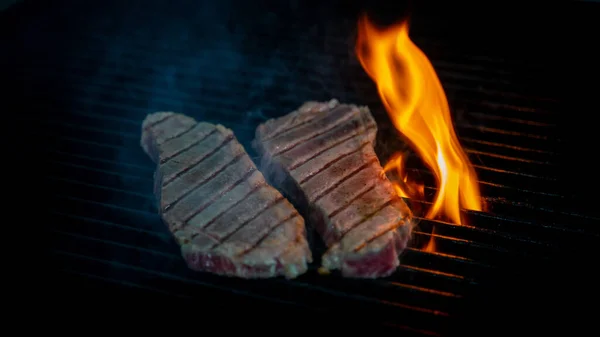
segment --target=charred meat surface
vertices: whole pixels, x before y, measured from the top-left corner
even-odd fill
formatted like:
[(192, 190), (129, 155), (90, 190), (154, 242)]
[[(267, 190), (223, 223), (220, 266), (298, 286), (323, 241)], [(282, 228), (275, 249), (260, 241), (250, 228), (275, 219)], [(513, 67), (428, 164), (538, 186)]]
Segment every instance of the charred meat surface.
[(157, 112), (147, 116), (142, 125), (141, 146), (157, 165), (154, 190), (159, 202), (158, 207), (163, 220), (181, 246), (182, 255), (191, 269), (244, 278), (263, 278), (279, 276), (294, 278), (305, 272), (312, 259), (305, 235), (304, 219), (281, 193), (267, 183), (231, 130), (220, 125), (198, 122), (187, 116), (170, 112)]
[(253, 145), (261, 155), (261, 168), (271, 183), (279, 188), (294, 203), (310, 224), (314, 226), (328, 248), (322, 258), (322, 267), (328, 270), (338, 269), (346, 277), (375, 278), (389, 275), (399, 266), (399, 255), (405, 249), (411, 233), (412, 214), (405, 202), (397, 195), (391, 183), (385, 175), (374, 150), (377, 126), (368, 108), (339, 103), (336, 99), (329, 102), (307, 102), (297, 110), (283, 117), (267, 121), (258, 127)]

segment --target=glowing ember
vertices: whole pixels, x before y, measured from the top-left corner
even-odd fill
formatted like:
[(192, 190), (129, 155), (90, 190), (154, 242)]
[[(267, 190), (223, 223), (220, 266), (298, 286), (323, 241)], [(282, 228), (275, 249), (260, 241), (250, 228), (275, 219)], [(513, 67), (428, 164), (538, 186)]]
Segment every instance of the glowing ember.
[[(468, 158), (462, 149), (454, 131), (448, 104), (444, 91), (433, 67), (426, 56), (408, 37), (408, 23), (404, 22), (385, 29), (378, 29), (364, 16), (359, 20), (356, 53), (363, 67), (370, 77), (376, 82), (380, 96), (396, 129), (405, 136), (408, 142), (434, 174), (439, 188), (432, 205), (425, 217), (430, 219), (441, 218), (461, 225), (460, 208), (475, 210), (481, 210), (482, 206), (477, 176)], [(398, 153), (383, 167), (387, 172), (396, 169), (400, 180), (394, 183), (399, 196), (420, 199), (424, 197), (421, 189), (408, 181), (404, 166), (404, 159), (407, 154)], [(429, 252), (434, 250), (435, 244), (432, 239), (426, 248)]]

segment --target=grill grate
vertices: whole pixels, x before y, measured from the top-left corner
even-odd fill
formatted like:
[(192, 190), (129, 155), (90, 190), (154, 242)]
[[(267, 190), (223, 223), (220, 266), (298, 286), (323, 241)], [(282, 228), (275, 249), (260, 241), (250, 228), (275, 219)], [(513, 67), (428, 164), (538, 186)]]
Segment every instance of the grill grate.
[[(414, 17), (414, 39), (432, 61), (447, 92), (460, 139), (477, 170), (489, 213), (465, 211), (468, 225), (460, 226), (438, 221), (422, 220), (415, 235), (417, 242), (426, 242), (435, 224), (438, 253), (423, 252), (416, 244), (406, 252), (398, 272), (385, 280), (363, 281), (319, 276), (314, 268), (297, 280), (243, 281), (190, 272), (185, 266), (172, 239), (158, 218), (152, 193), (153, 165), (139, 147), (140, 122), (149, 111), (171, 110), (230, 127), (248, 150), (257, 123), (288, 112), (304, 101), (335, 99), (369, 105), (379, 123), (378, 150), (382, 160), (401, 145), (394, 137), (374, 87), (352, 55), (353, 18), (334, 16), (329, 8), (311, 16), (298, 6), (295, 13), (253, 15), (257, 10), (239, 5), (235, 11), (203, 4), (168, 6), (157, 1), (129, 1), (125, 4), (106, 0), (82, 4), (56, 1), (54, 7), (34, 2), (19, 5), (4, 14), (28, 18), (13, 24), (21, 42), (10, 47), (16, 57), (8, 66), (22, 85), (14, 98), (20, 103), (19, 121), (28, 127), (28, 138), (44, 140), (35, 152), (47, 160), (44, 181), (52, 196), (46, 222), (50, 231), (52, 259), (61, 275), (82, 283), (115, 284), (172, 298), (201, 298), (216, 303), (268, 303), (270, 308), (307, 311), (315, 316), (337, 310), (347, 317), (372, 317), (374, 322), (416, 334), (444, 334), (478, 311), (494, 311), (481, 304), (501, 296), (489, 289), (518, 277), (532, 277), (528, 270), (554, 266), (568, 256), (588, 253), (600, 236), (596, 212), (576, 209), (577, 198), (561, 188), (562, 137), (558, 128), (563, 100), (544, 75), (549, 64), (520, 61), (506, 53), (493, 53), (483, 41), (478, 48), (491, 56), (477, 56), (478, 47), (447, 35), (426, 17)], [(435, 192), (433, 178), (416, 156), (409, 159), (410, 172), (425, 181), (430, 198)], [(428, 202), (415, 203), (426, 210)]]

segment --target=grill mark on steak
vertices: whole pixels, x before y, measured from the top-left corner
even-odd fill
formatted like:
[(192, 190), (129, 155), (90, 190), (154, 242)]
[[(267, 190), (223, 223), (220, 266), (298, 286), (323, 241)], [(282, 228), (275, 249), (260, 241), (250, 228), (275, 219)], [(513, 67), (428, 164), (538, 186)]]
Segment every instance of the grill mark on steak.
[(363, 143), (360, 147), (353, 151), (344, 154), (329, 162), (322, 167), (306, 176), (301, 180), (300, 180), (298, 184), (302, 185), (307, 182), (312, 178), (328, 169), (330, 167), (343, 159), (353, 155), (360, 151), (362, 151), (366, 145), (367, 145), (371, 144), (367, 142), (368, 143)]
[(291, 166), (287, 169), (291, 171), (309, 162), (322, 154), (327, 151), (351, 139), (356, 137), (356, 138), (364, 136), (366, 133), (375, 128), (370, 126), (358, 133), (345, 138), (339, 140), (329, 145), (323, 149), (320, 149), (308, 158), (303, 161), (298, 162), (291, 165)]
[(186, 196), (163, 213), (164, 216), (170, 219), (176, 218), (179, 219), (186, 219), (198, 209), (199, 205), (204, 205), (208, 197), (212, 195), (219, 195), (230, 188), (234, 183), (239, 181), (251, 171), (257, 170), (248, 156), (242, 156), (240, 160), (234, 165), (230, 165), (219, 174), (208, 180), (203, 184), (199, 186)]
[[(315, 121), (315, 119), (308, 119), (299, 123), (295, 124), (294, 123), (297, 117), (295, 115), (292, 121), (290, 121), (291, 126), (288, 127), (278, 131), (264, 138), (263, 141), (269, 141), (286, 133), (293, 130), (303, 126), (311, 123)], [(318, 118), (319, 121), (322, 118)]]
[(341, 122), (337, 123), (333, 123), (322, 129), (309, 135), (308, 137), (301, 139), (291, 144), (294, 145), (282, 147), (284, 149), (277, 149), (272, 152), (273, 157), (277, 157), (289, 152), (297, 147), (318, 139), (322, 138), (331, 133), (339, 132), (343, 130), (349, 126), (353, 129), (356, 128), (357, 120), (351, 118), (353, 114), (348, 114)]
[(333, 185), (312, 198), (309, 198), (309, 201), (316, 204), (321, 198), (333, 191), (343, 184), (345, 182), (356, 176), (359, 173), (364, 170), (369, 168), (372, 164), (378, 160), (376, 157), (369, 160), (357, 168), (353, 170), (346, 176), (341, 179)]
[[(356, 248), (352, 251), (357, 252), (364, 248), (370, 243), (376, 240), (382, 236), (387, 234), (398, 229), (399, 227), (403, 226), (407, 218), (405, 217), (396, 222), (394, 226), (387, 228), (383, 229), (381, 232), (377, 233), (372, 237), (368, 239), (363, 243), (356, 247)], [(359, 226), (358, 225), (354, 228), (358, 228)], [(384, 209), (383, 207), (380, 211)], [(391, 206), (391, 201), (390, 204)]]
[[(323, 134), (336, 127), (343, 124), (357, 114), (359, 111), (347, 106), (338, 106), (325, 115), (320, 118), (312, 118), (310, 122), (300, 127), (295, 128), (269, 141), (262, 143), (275, 155), (285, 152), (304, 142)], [(274, 148), (270, 147), (273, 143), (277, 144)]]
[(288, 222), (289, 221), (298, 217), (300, 217), (299, 216), (298, 212), (293, 212), (267, 231), (256, 243), (249, 248), (244, 250), (243, 252), (239, 253), (240, 257), (252, 251), (256, 248), (276, 230), (281, 226)]
[(181, 137), (187, 134), (191, 131), (198, 127), (198, 124), (193, 124), (195, 125), (191, 125), (188, 129), (186, 129), (181, 132), (166, 138), (166, 139), (163, 140), (162, 144), (165, 144), (170, 141)]
[[(199, 181), (192, 185), (192, 188), (180, 194), (172, 201), (168, 202), (169, 208), (173, 206), (184, 198), (188, 195), (192, 193), (197, 189), (212, 179), (225, 170), (230, 166), (235, 164), (244, 156), (241, 154), (236, 156), (231, 160), (224, 165), (218, 170), (214, 172), (209, 176), (204, 179)], [(163, 190), (168, 186), (163, 185)], [(248, 172), (247, 175), (251, 174), (253, 172)], [(168, 209), (166, 207), (165, 211)]]
[[(304, 273), (312, 258), (305, 236), (304, 220), (300, 217), (281, 225), (282, 220), (298, 212), (277, 190), (267, 184), (262, 174), (230, 130), (222, 126), (203, 122), (199, 123), (187, 116), (170, 112), (157, 112), (146, 117), (142, 123), (140, 145), (144, 151), (157, 165), (154, 175), (154, 192), (159, 202), (159, 209), (162, 219), (179, 245), (184, 259), (190, 269), (243, 278), (265, 278), (283, 276), (289, 279)], [(238, 255), (242, 252), (248, 253), (243, 258)], [(149, 123), (157, 126), (148, 128)]]
[[(292, 116), (283, 116), (276, 120), (277, 122), (282, 123), (281, 128), (272, 131), (264, 129), (262, 130), (267, 133), (263, 139), (263, 141), (267, 141), (272, 139), (288, 131), (296, 128), (303, 125), (310, 123), (315, 120), (314, 115), (319, 112), (324, 108), (315, 102), (314, 102), (312, 103), (306, 103), (298, 109), (299, 112), (300, 113)], [(332, 109), (338, 106), (339, 102), (333, 101), (328, 103), (328, 109)]]
[[(215, 148), (208, 152), (197, 161), (186, 167), (168, 179), (164, 181), (162, 187), (165, 188), (171, 183), (188, 172), (192, 170), (223, 148), (233, 140), (233, 135), (225, 139), (222, 143)], [(238, 154), (230, 163), (238, 159), (242, 154)], [(226, 164), (225, 168), (228, 166)]]
[[(184, 224), (187, 225), (190, 220), (207, 208), (213, 203), (224, 195), (229, 192), (242, 183), (255, 172), (254, 168), (250, 169), (243, 177), (236, 181), (230, 186), (226, 189), (222, 190), (220, 193), (216, 194), (204, 204), (184, 219)], [(253, 192), (261, 187), (262, 187), (266, 184), (262, 183), (256, 187), (247, 194), (241, 199), (238, 203), (242, 201)], [(229, 210), (227, 209), (215, 217), (216, 218)], [(209, 222), (208, 224), (201, 228), (206, 228), (211, 223)], [(237, 203), (232, 206), (233, 208)]]
[[(199, 228), (205, 229), (212, 225), (218, 219), (230, 210), (232, 209), (241, 203), (247, 198), (254, 193), (263, 187), (267, 185), (266, 182), (263, 182), (258, 185), (252, 189), (241, 199), (235, 203), (229, 208), (223, 211), (216, 216), (201, 227)], [(199, 213), (199, 212), (188, 218), (185, 222), (187, 223), (192, 218)], [(235, 185), (239, 184), (244, 181), (246, 177), (243, 179), (238, 180)]]
[(237, 229), (237, 226), (244, 226), (245, 224), (261, 214), (279, 201), (283, 199), (283, 196), (279, 193), (273, 193), (273, 191), (263, 186), (247, 197), (244, 203), (242, 203), (235, 207), (231, 208), (217, 219), (211, 224), (205, 227), (205, 231), (210, 232), (214, 235), (222, 239), (228, 236)]
[[(316, 175), (306, 183), (299, 185), (306, 195), (317, 197), (323, 193), (331, 192), (329, 188), (333, 186), (341, 180), (353, 178), (351, 176), (359, 169), (361, 165), (368, 165), (370, 160), (374, 160), (376, 157), (374, 153), (367, 150), (368, 151), (360, 151), (356, 152), (352, 155), (345, 157), (331, 166), (327, 169)], [(308, 201), (313, 201), (311, 196)]]
[(183, 131), (196, 124), (195, 119), (188, 117), (183, 118), (170, 118), (166, 120), (162, 123), (149, 130), (149, 133), (152, 133), (154, 142), (156, 146), (162, 145), (165, 141), (168, 138)]
[(161, 158), (169, 157), (180, 151), (184, 147), (185, 147), (189, 144), (210, 136), (210, 133), (216, 129), (215, 127), (210, 124), (201, 122), (203, 123), (196, 123), (191, 130), (183, 134), (182, 134), (175, 138), (172, 138), (160, 145), (159, 154)]
[[(298, 214), (298, 212), (288, 201), (284, 199), (280, 204), (270, 208), (245, 225), (239, 230), (231, 235), (228, 239), (223, 241), (221, 248), (237, 254), (249, 248), (253, 245), (271, 229), (275, 225), (281, 222), (282, 219), (287, 218), (293, 214)], [(304, 221), (302, 217), (300, 217), (301, 223), (301, 227), (304, 228)], [(243, 245), (239, 243), (243, 241)]]
[(353, 199), (358, 195), (369, 189), (376, 184), (381, 183), (380, 179), (372, 179), (373, 171), (377, 169), (378, 162), (374, 160), (366, 167), (345, 181), (336, 188), (325, 194), (317, 202), (313, 203), (318, 206), (325, 215), (331, 214), (333, 212), (343, 205), (347, 204), (349, 200)]
[(206, 238), (215, 242), (218, 242), (218, 238), (214, 236), (209, 233), (204, 232), (204, 231), (199, 230), (190, 235), (189, 241), (193, 242), (195, 238), (197, 240), (199, 236), (201, 236), (206, 237)]
[(310, 123), (314, 121), (310, 119), (294, 125), (292, 121), (292, 125), (288, 128), (286, 128), (264, 138), (263, 140), (265, 141), (269, 141), (286, 133), (289, 131), (293, 130), (302, 126)]
[[(266, 212), (271, 208), (281, 203), (285, 200), (281, 195), (275, 199), (271, 201), (262, 209), (261, 209), (255, 214), (251, 217), (247, 219), (238, 226), (224, 236), (222, 238), (218, 239), (218, 243), (214, 245), (211, 249), (214, 249), (221, 245), (225, 242), (232, 236), (244, 227), (249, 223), (257, 218), (261, 215)], [(209, 225), (204, 229), (208, 230)]]
[(178, 151), (169, 156), (167, 156), (161, 159), (160, 164), (164, 164), (171, 160), (172, 159), (187, 151), (200, 143), (205, 139), (214, 134), (219, 130), (215, 129), (200, 139), (184, 147)]
[(248, 177), (242, 177), (239, 183), (229, 190), (228, 190), (220, 197), (218, 203), (216, 200), (201, 211), (188, 220), (187, 224), (191, 227), (203, 228), (207, 223), (209, 221), (217, 217), (231, 208), (235, 206), (236, 203), (243, 201), (246, 196), (250, 194), (252, 190), (266, 183), (265, 180), (260, 171), (256, 170), (253, 170)]
[(330, 230), (325, 233), (329, 236), (326, 242), (331, 242), (332, 237), (339, 239), (340, 234), (347, 232), (349, 228), (359, 220), (367, 218), (371, 215), (387, 202), (394, 202), (399, 199), (397, 194), (389, 182), (384, 180), (376, 183), (369, 189), (353, 200), (346, 204), (342, 209), (339, 209), (329, 215)]
[(147, 131), (164, 122), (175, 116), (175, 114), (167, 114), (165, 117), (146, 126), (146, 127), (142, 130)]
[[(193, 179), (200, 179), (208, 175), (218, 167), (224, 164), (223, 160), (244, 152), (240, 144), (226, 139), (228, 135), (220, 133), (215, 133), (181, 155), (165, 163), (160, 166), (160, 171), (163, 183), (169, 182), (182, 171), (189, 171), (189, 173), (184, 175), (186, 180)], [(188, 190), (186, 185), (178, 187), (182, 190)], [(177, 185), (181, 185), (180, 180), (175, 180)]]
[[(390, 275), (399, 265), (398, 255), (405, 249), (412, 228), (409, 221), (411, 214), (410, 210), (399, 197), (385, 175), (373, 148), (377, 131), (377, 126), (368, 108), (349, 105), (360, 112), (355, 117), (331, 128), (337, 116), (331, 116), (332, 100), (304, 108), (307, 104), (286, 116), (265, 122), (258, 127), (254, 144), (261, 157), (261, 162), (271, 175), (270, 179), (292, 197), (304, 217), (308, 217), (324, 240), (328, 247), (321, 261), (323, 267), (329, 270), (339, 269), (344, 276), (374, 278)], [(295, 142), (292, 136), (306, 129), (310, 135)], [(320, 123), (304, 123), (312, 118), (320, 118)], [(301, 124), (300, 128), (292, 129), (294, 123)], [(270, 135), (280, 135), (272, 139)], [(290, 128), (293, 132), (285, 133)]]
[[(346, 232), (342, 239), (336, 242), (333, 246), (343, 246), (347, 249), (351, 248), (353, 250), (370, 240), (373, 241), (375, 237), (379, 236), (383, 233), (396, 231), (399, 227), (405, 225), (407, 222), (407, 214), (404, 214), (398, 211), (403, 207), (401, 199), (395, 199), (390, 201), (389, 205), (383, 208), (360, 224), (354, 227), (353, 230)], [(390, 233), (395, 236), (400, 233)], [(409, 227), (402, 227), (405, 229)]]
[(332, 218), (334, 217), (343, 211), (351, 205), (352, 203), (361, 198), (366, 194), (373, 190), (376, 186), (376, 184), (372, 184), (369, 189), (368, 189), (357, 195), (339, 208), (329, 214), (329, 217)]
[(354, 229), (359, 227), (362, 224), (374, 216), (388, 206), (392, 204), (395, 200), (396, 199), (390, 199), (383, 204), (374, 211), (364, 217), (357, 222), (353, 224), (348, 228), (341, 232), (339, 237), (337, 240), (338, 242), (343, 240), (345, 236), (349, 233)]

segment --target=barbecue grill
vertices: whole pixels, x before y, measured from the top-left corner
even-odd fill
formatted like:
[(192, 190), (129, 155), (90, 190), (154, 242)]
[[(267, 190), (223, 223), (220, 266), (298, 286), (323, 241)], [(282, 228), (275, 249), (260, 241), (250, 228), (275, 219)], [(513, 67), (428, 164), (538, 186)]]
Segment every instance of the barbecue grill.
[[(100, 1), (24, 1), (1, 13), (4, 38), (5, 76), (13, 83), (6, 96), (24, 130), (17, 136), (33, 142), (25, 161), (33, 160), (39, 182), (48, 198), (42, 214), (49, 247), (50, 293), (61, 302), (89, 306), (118, 300), (119, 306), (143, 303), (156, 312), (181, 311), (184, 305), (210, 308), (221, 317), (248, 316), (259, 306), (262, 315), (287, 315), (315, 327), (328, 322), (347, 327), (361, 324), (415, 334), (444, 335), (486, 325), (488, 334), (523, 323), (550, 322), (557, 318), (570, 323), (570, 314), (580, 313), (572, 300), (578, 296), (591, 301), (595, 295), (592, 276), (584, 273), (600, 237), (598, 209), (589, 207), (566, 173), (573, 139), (564, 127), (566, 91), (553, 70), (560, 58), (547, 32), (558, 10), (548, 7), (549, 17), (533, 27), (526, 14), (496, 7), (471, 14), (429, 4), (411, 8), (411, 38), (430, 58), (446, 91), (454, 116), (455, 128), (478, 173), (487, 212), (464, 211), (468, 224), (461, 226), (434, 220), (420, 220), (411, 248), (404, 254), (399, 270), (392, 276), (381, 280), (352, 280), (318, 274), (315, 267), (297, 280), (237, 280), (188, 271), (173, 240), (159, 218), (152, 190), (154, 166), (139, 147), (140, 125), (147, 112), (174, 111), (231, 128), (250, 153), (255, 127), (263, 120), (289, 113), (304, 101), (336, 98), (343, 102), (369, 105), (379, 125), (377, 152), (383, 162), (401, 146), (372, 83), (353, 54), (357, 14), (363, 11), (357, 3), (272, 2), (269, 6), (232, 2)], [(429, 198), (435, 191), (433, 177), (416, 156), (409, 158), (410, 174), (424, 181)], [(579, 4), (560, 9), (583, 15), (599, 12), (594, 4)], [(421, 249), (431, 235), (436, 236), (436, 253)], [(428, 202), (412, 202), (413, 207), (427, 210)], [(388, 5), (384, 13), (407, 14)]]

